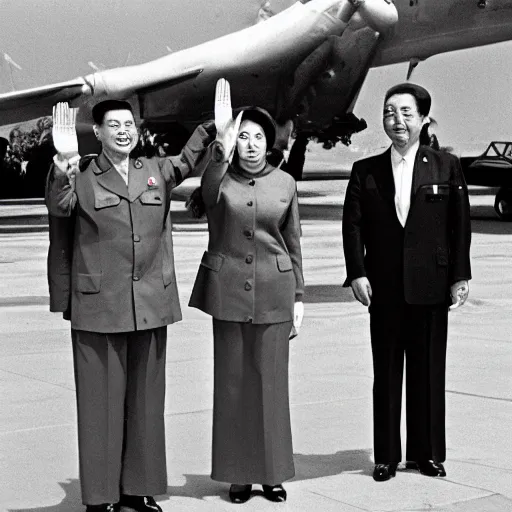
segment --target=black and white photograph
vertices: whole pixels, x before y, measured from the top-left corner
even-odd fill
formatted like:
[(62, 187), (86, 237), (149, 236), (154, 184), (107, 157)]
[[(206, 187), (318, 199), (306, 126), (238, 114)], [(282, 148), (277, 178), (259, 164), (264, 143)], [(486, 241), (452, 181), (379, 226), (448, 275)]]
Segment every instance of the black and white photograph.
[(495, 0), (0, 0), (0, 512), (189, 512), (239, 510), (259, 512), (512, 512), (512, 1)]

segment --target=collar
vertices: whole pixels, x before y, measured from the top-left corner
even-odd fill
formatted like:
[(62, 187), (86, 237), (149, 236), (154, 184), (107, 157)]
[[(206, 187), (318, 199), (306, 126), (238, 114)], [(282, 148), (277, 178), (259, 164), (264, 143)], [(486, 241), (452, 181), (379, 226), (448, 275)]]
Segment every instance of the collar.
[(247, 179), (255, 179), (266, 175), (276, 169), (267, 162), (264, 168), (260, 171), (256, 173), (251, 173), (244, 170), (237, 164), (232, 164), (232, 168), (234, 169), (236, 173)]
[[(104, 173), (108, 171), (113, 168), (117, 170), (115, 166), (109, 157), (102, 151), (96, 159), (96, 163), (98, 170), (97, 174), (100, 173)], [(129, 170), (132, 159), (130, 158), (128, 161), (127, 170)]]
[(419, 141), (418, 141), (410, 147), (405, 154), (406, 155), (401, 155), (392, 144), (391, 149), (391, 160), (394, 167), (398, 165), (403, 158), (409, 166), (413, 166), (415, 162), (416, 155), (418, 151), (419, 147)]

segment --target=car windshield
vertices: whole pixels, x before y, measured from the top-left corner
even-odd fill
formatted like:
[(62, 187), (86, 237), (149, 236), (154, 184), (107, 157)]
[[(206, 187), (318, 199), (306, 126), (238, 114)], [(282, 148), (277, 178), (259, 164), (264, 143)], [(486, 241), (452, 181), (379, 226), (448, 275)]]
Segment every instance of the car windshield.
[(489, 146), (482, 156), (482, 157), (487, 158), (505, 158), (512, 161), (512, 143), (508, 142), (492, 142)]

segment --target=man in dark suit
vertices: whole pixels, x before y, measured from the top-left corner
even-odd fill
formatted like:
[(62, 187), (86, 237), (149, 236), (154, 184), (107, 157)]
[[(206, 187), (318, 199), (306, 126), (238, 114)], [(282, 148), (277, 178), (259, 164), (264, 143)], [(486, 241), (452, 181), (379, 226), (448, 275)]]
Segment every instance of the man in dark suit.
[(406, 359), (406, 406), (407, 432), (406, 467), (417, 469), (423, 474), (431, 476), (445, 476), (445, 371), (448, 310), (463, 304), (468, 294), (468, 281), (471, 277), (469, 253), (471, 236), (468, 193), (458, 158), (418, 144), (422, 127), (427, 121), (432, 99), (424, 88), (407, 82), (392, 88), (386, 93), (383, 114), (384, 129), (393, 145), (382, 154), (359, 161), (354, 164), (345, 199), (343, 215), (343, 236), (347, 275), (346, 286), (350, 285), (357, 300), (369, 307), (374, 376), (373, 396), (374, 408), (374, 444), (375, 466), (373, 476), (376, 481), (384, 481), (394, 476), (401, 457), (400, 421), (404, 354)]
[(139, 512), (156, 512), (162, 510), (152, 496), (165, 493), (167, 489), (165, 437), (164, 429), (165, 365), (167, 325), (180, 320), (181, 313), (174, 269), (170, 212), (171, 192), (194, 168), (211, 137), (202, 126), (198, 127), (179, 156), (163, 158), (129, 158), (139, 138), (130, 103), (110, 99), (93, 107), (94, 131), (103, 148), (99, 157), (80, 160), (73, 121), (65, 104), (56, 109), (53, 137), (58, 154), (48, 180), (46, 199), (51, 221), (48, 266), (51, 311), (63, 311), (70, 318), (78, 412), (79, 457), (82, 498), (88, 512), (116, 512), (121, 506)]

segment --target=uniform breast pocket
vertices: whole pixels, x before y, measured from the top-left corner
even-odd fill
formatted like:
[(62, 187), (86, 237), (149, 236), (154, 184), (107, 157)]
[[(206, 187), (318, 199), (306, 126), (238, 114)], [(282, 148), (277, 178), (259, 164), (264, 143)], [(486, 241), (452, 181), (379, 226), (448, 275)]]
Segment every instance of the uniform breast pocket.
[(102, 209), (116, 206), (120, 204), (121, 198), (115, 194), (111, 193), (105, 193), (101, 192), (103, 193), (98, 193), (95, 197), (95, 209), (99, 210)]
[(447, 202), (449, 198), (450, 192), (450, 186), (447, 184), (432, 184), (430, 185), (425, 185), (421, 187), (425, 195), (424, 196), (426, 202), (431, 203), (440, 203)]
[(163, 201), (162, 193), (158, 190), (148, 190), (150, 191), (143, 192), (140, 197), (140, 202), (145, 205), (162, 205)]

